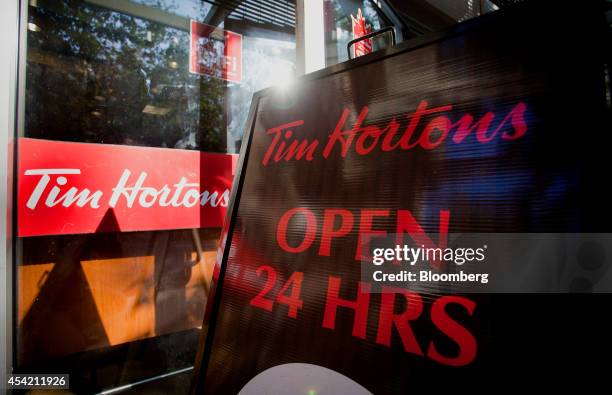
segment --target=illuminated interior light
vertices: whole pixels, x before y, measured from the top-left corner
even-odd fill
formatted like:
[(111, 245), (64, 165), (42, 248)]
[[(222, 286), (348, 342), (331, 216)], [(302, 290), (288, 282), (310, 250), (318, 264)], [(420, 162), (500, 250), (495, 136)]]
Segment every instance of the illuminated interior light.
[(28, 25), (28, 30), (32, 31), (33, 32), (37, 32), (41, 31), (41, 28), (39, 26), (32, 22), (29, 22)]
[(141, 112), (153, 115), (163, 116), (169, 113), (171, 109), (169, 108), (154, 106), (156, 105), (147, 104)]

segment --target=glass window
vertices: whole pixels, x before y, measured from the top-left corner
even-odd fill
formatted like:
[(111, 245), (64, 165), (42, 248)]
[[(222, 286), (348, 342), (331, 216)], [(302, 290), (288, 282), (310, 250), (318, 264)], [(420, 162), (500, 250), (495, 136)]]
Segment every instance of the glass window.
[(404, 24), (403, 34), (405, 38), (408, 38), (422, 35), (428, 32), (441, 30), (456, 24), (486, 13), (497, 10), (501, 6), (522, 1), (524, 0), (511, 0), (507, 1), (501, 0), (414, 0), (386, 0), (398, 17)]
[[(379, 30), (384, 27), (392, 26), (391, 21), (384, 14), (379, 6), (374, 1), (368, 0), (325, 0), (324, 4), (326, 60), (326, 66), (333, 65), (348, 60), (347, 44), (354, 39), (353, 31), (352, 18), (356, 18), (360, 12), (365, 20), (365, 24), (370, 28), (372, 32)], [(389, 43), (387, 42), (388, 38), (384, 36), (379, 39), (373, 40), (373, 50), (386, 47)]]
[[(252, 93), (274, 83), (279, 74), (288, 78), (295, 73), (295, 43), (292, 27), (273, 25), (268, 21), (254, 21), (249, 16), (250, 8), (241, 11), (231, 7), (197, 0), (165, 1), (140, 0), (133, 2), (126, 0), (109, 3), (120, 5), (106, 8), (102, 0), (80, 1), (73, 0), (53, 1), (36, 0), (30, 8), (29, 22), (26, 112), (25, 136), (56, 140), (179, 148), (232, 153), (237, 152)], [(248, 65), (239, 84), (208, 76), (189, 72), (190, 18), (231, 30), (242, 35), (243, 64)]]
[[(506, 2), (499, 0), (486, 0), (480, 1), (474, 0), (324, 0), (326, 67), (348, 60), (347, 44), (357, 36), (353, 32), (353, 19), (357, 18), (359, 11), (365, 20), (365, 24), (372, 32), (388, 27), (393, 27), (396, 34), (396, 41), (399, 42), (431, 32), (444, 29), (482, 14), (497, 10), (501, 6), (523, 1), (517, 0)], [(370, 43), (373, 51), (387, 47), (392, 44), (388, 33), (372, 38)]]
[[(289, 80), (295, 74), (295, 3), (284, 0), (207, 1), (193, 0), (29, 0), (26, 64), (25, 125), (20, 137), (80, 143), (128, 145), (232, 154), (239, 151), (253, 92)], [(19, 238), (16, 277), (16, 371), (71, 373), (71, 390), (87, 392), (102, 391), (168, 374), (163, 380), (154, 380), (157, 392), (187, 392), (195, 355), (220, 228), (49, 235)], [(222, 45), (219, 53), (217, 44), (229, 34), (235, 41), (239, 60)], [(195, 39), (199, 57), (190, 56)]]

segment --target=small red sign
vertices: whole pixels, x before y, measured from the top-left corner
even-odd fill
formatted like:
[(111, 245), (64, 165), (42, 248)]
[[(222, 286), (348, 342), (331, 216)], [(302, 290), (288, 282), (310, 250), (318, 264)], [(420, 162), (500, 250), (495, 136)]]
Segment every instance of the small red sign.
[(192, 73), (211, 76), (232, 82), (240, 83), (242, 79), (242, 35), (213, 26), (191, 20), (190, 27), (190, 72)]
[(209, 153), (185, 150), (51, 141), (23, 138), (19, 140), (18, 193), (18, 233), (19, 237), (61, 234), (72, 234), (117, 231), (135, 231), (211, 227), (221, 227), (224, 219), (237, 159), (237, 155)]
[[(364, 36), (372, 32), (370, 25), (366, 25), (361, 9), (359, 7), (357, 15), (355, 18), (351, 13), (353, 39), (359, 38)], [(354, 44), (353, 48), (354, 52), (354, 57), (358, 57), (367, 54), (371, 53), (373, 49), (373, 42), (371, 38), (360, 41)]]

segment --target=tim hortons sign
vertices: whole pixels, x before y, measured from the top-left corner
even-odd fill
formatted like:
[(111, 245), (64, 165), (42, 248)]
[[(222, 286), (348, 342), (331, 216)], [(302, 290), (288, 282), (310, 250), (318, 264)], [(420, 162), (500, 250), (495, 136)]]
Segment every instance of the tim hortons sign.
[(575, 360), (564, 345), (595, 315), (582, 314), (594, 301), (573, 308), (566, 298), (561, 304), (537, 295), (419, 293), (387, 287), (380, 293), (370, 293), (372, 284), (361, 279), (359, 241), (365, 236), (396, 234), (425, 246), (444, 246), (448, 234), (458, 232), (528, 233), (533, 232), (602, 232), (609, 228), (606, 157), (611, 146), (603, 70), (605, 46), (579, 45), (570, 47), (546, 21), (572, 20), (574, 40), (586, 43), (604, 35), (606, 23), (599, 7), (543, 6), (530, 2), (460, 24), (457, 28), (359, 58), (303, 78), (288, 90), (267, 89), (255, 95), (225, 226), (205, 324), (209, 327), (197, 357), (195, 393), (227, 394), (290, 393), (386, 394), (419, 391), (435, 392), (451, 382), (454, 389), (490, 389), (524, 376), (544, 374), (538, 363), (563, 369)]
[(237, 156), (194, 151), (140, 147), (63, 142), (21, 138), (19, 142), (18, 232), (21, 237), (60, 234), (89, 233), (107, 231), (132, 231), (210, 227), (221, 227), (225, 215)]

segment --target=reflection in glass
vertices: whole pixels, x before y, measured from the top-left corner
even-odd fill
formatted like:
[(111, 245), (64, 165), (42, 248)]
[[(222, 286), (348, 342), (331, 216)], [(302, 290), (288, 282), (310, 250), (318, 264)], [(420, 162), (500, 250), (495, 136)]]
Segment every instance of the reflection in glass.
[(243, 43), (244, 80), (240, 83), (232, 83), (213, 77), (189, 73), (189, 18), (211, 23), (211, 17), (219, 14), (219, 7), (202, 1), (162, 1), (140, 0), (134, 3), (124, 0), (125, 9), (112, 9), (101, 6), (102, 1), (65, 0), (60, 2), (39, 0), (30, 10), (29, 23), (38, 27), (28, 33), (28, 56), (25, 136), (57, 140), (193, 149), (217, 152), (237, 152), (252, 93), (274, 83), (276, 75), (294, 75), (295, 45), (292, 31), (280, 28), (263, 36), (251, 28), (258, 26), (255, 22), (233, 18), (231, 11), (217, 26), (231, 25), (238, 34), (247, 31)]
[[(285, 0), (204, 1), (196, 0), (29, 0), (26, 65), (25, 126), (20, 135), (31, 138), (103, 144), (135, 145), (228, 153), (238, 153), (253, 93), (274, 84), (287, 83), (295, 75), (295, 4)], [(21, 371), (70, 373), (71, 388), (79, 392), (94, 392), (157, 377), (154, 386), (159, 392), (187, 392), (207, 295), (206, 284), (212, 274), (220, 229), (205, 229), (29, 237), (18, 240), (17, 285), (17, 369)], [(242, 77), (239, 83), (190, 72), (190, 19), (241, 35)], [(160, 381), (158, 375), (173, 375)]]

